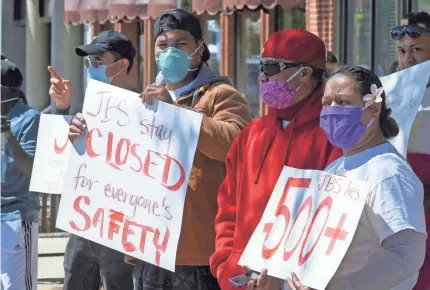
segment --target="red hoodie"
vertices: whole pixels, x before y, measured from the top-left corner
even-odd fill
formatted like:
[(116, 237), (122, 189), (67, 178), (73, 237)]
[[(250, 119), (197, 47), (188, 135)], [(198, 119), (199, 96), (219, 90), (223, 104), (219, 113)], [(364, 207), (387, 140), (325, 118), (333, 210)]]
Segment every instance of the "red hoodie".
[[(226, 164), (227, 170), (227, 175), (220, 187), (218, 193), (218, 213), (215, 220), (215, 227), (216, 235), (215, 252), (210, 259), (211, 270), (223, 290), (235, 289), (227, 280), (243, 273), (241, 267), (237, 265), (239, 259), (262, 216), (275, 185), (284, 166), (306, 169), (316, 169), (323, 170), (328, 164), (342, 155), (342, 151), (332, 146), (319, 126), (319, 118), (322, 107), (321, 102), (323, 88), (321, 87), (315, 91), (311, 97), (290, 108), (282, 110), (270, 111), (268, 116), (261, 117), (250, 124), (237, 136), (227, 156)], [(291, 120), (285, 130), (282, 127), (282, 120)]]

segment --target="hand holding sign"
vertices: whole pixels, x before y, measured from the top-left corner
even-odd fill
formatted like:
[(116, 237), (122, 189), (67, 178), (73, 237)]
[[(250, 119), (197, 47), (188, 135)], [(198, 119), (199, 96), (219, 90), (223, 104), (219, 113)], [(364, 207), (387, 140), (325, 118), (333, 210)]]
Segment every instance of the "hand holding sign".
[(165, 87), (163, 87), (152, 85), (148, 85), (145, 89), (141, 94), (140, 97), (143, 103), (150, 104), (148, 105), (152, 104), (153, 100), (155, 99), (171, 104), (173, 103), (173, 100), (168, 91)]
[(87, 129), (85, 119), (81, 113), (77, 113), (73, 118), (70, 125), (69, 130), (68, 136), (71, 141), (73, 142), (73, 141), (76, 137), (83, 136), (85, 133), (86, 127)]
[(291, 276), (292, 276), (290, 280), (290, 278), (287, 278), (287, 283), (290, 289), (293, 290), (313, 290), (313, 289), (303, 285), (300, 281), (296, 274), (294, 273), (292, 273)]
[[(267, 269), (263, 269), (260, 275), (257, 280), (253, 280), (248, 283), (247, 288), (248, 289), (263, 290), (267, 290), (271, 289), (272, 284), (269, 282), (269, 278), (267, 275)], [(252, 272), (253, 271), (249, 268), (245, 266), (244, 265), (243, 269), (247, 274)]]
[(56, 104), (57, 108), (64, 110), (68, 109), (70, 106), (73, 93), (72, 85), (69, 80), (65, 80), (57, 73), (53, 67), (49, 66), (47, 70), (51, 73), (51, 77), (50, 81), (51, 85), (50, 87), (49, 94)]

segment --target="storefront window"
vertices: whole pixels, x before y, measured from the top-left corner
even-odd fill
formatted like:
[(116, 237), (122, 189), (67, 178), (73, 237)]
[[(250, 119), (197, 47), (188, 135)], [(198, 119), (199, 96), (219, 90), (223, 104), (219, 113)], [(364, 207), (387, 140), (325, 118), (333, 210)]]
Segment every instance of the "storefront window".
[(260, 102), (259, 91), (259, 84), (258, 80), (259, 74), (259, 67), (261, 48), (260, 41), (261, 21), (259, 15), (259, 11), (252, 12), (250, 11), (246, 11), (243, 13), (238, 13), (238, 28), (236, 38), (237, 42), (236, 43), (237, 54), (236, 61), (236, 87), (245, 97), (249, 105), (251, 114), (253, 118), (257, 118), (259, 115), (259, 106)]
[(348, 42), (347, 49), (347, 65), (358, 65), (371, 69), (371, 45), (372, 21), (371, 0), (357, 0), (355, 1), (349, 1), (347, 17), (348, 21), (347, 38)]
[(430, 13), (430, 1), (428, 0), (414, 0), (417, 2), (416, 5), (418, 9), (417, 8), (417, 12), (419, 11), (423, 11), (429, 13)]
[(392, 73), (391, 68), (396, 60), (396, 42), (392, 40), (390, 32), (398, 23), (399, 14), (397, 1), (376, 0), (376, 10), (375, 29), (376, 33), (375, 42), (375, 62), (374, 69), (377, 75), (381, 77)]
[(282, 29), (297, 28), (306, 29), (306, 18), (305, 9), (299, 8), (284, 8), (286, 9), (281, 9), (282, 16), (277, 19), (277, 20), (282, 22), (277, 25)]
[(207, 64), (214, 70), (219, 73), (220, 72), (221, 50), (221, 36), (220, 23), (219, 19), (212, 19), (207, 21), (206, 25), (207, 29), (207, 34), (205, 38), (205, 41), (209, 49), (210, 53), (210, 59)]

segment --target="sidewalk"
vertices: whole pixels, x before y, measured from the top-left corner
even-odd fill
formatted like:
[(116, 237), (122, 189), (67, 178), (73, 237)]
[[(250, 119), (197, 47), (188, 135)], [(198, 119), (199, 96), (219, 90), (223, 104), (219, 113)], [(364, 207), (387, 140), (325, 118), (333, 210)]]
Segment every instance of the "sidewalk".
[(64, 255), (69, 235), (64, 233), (56, 233), (52, 234), (45, 234), (39, 235), (38, 244), (38, 290), (59, 290), (63, 289), (64, 271), (63, 267)]

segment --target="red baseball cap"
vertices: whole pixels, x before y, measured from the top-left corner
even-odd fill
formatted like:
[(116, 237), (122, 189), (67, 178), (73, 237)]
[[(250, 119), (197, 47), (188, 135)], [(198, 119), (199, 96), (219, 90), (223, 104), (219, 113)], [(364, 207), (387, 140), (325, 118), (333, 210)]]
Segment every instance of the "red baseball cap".
[(326, 48), (324, 42), (319, 37), (308, 31), (300, 29), (287, 29), (285, 30), (277, 31), (271, 35), (265, 44), (261, 57), (266, 58), (280, 58), (298, 63), (306, 64), (314, 68), (325, 69), (326, 61)]

